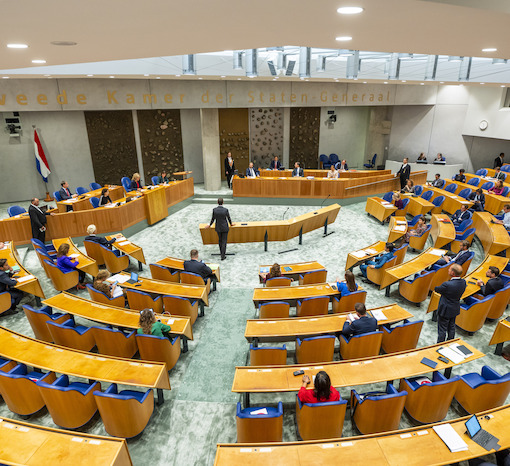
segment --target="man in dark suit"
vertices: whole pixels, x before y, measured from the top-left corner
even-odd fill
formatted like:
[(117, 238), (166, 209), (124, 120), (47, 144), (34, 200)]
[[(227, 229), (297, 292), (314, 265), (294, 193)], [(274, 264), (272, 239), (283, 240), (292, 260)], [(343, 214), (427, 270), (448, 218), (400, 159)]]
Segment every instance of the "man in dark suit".
[(227, 239), (229, 228), (229, 223), (231, 227), (234, 225), (231, 221), (228, 209), (223, 206), (223, 198), (218, 198), (218, 207), (214, 208), (212, 216), (210, 223), (206, 228), (210, 228), (214, 221), (215, 223), (215, 229), (218, 235), (219, 246), (221, 258), (221, 260), (226, 260), (226, 251)]
[(343, 160), (338, 162), (337, 163), (335, 166), (336, 171), (337, 170), (348, 171), (348, 165), (346, 162), (346, 160)]
[(45, 212), (39, 208), (39, 198), (32, 198), (28, 211), (31, 223), (32, 231), (32, 237), (37, 239), (44, 243), (45, 239), (46, 224), (47, 222), (46, 216), (51, 215), (56, 215), (53, 213)]
[(485, 200), (485, 196), (483, 192), (482, 188), (478, 188), (478, 189), (472, 192), (468, 195), (468, 200), (470, 200), (474, 202), (473, 206), (471, 208), (472, 211), (480, 211), (480, 212), (484, 211)]
[(504, 181), (506, 180), (506, 174), (502, 172), (500, 167), (495, 167), (495, 173), (493, 177), (494, 179)]
[(234, 160), (233, 160), (231, 152), (228, 152), (227, 156), (225, 158), (224, 163), (225, 173), (227, 181), (228, 187), (231, 188), (232, 184), (232, 179), (234, 175), (235, 169), (236, 171)]
[(454, 263), (462, 266), (468, 259), (470, 255), (470, 250), (469, 252), (470, 244), (468, 241), (463, 241), (460, 246), (460, 250), (457, 254), (452, 256), (450, 255), (443, 255), (442, 258), (437, 261), (431, 268), (431, 270), (436, 270), (440, 267), (446, 265), (447, 263), (454, 264)]
[(197, 249), (192, 249), (190, 253), (190, 260), (184, 261), (184, 268), (186, 272), (194, 273), (199, 275), (203, 277), (205, 284), (210, 277), (211, 281), (214, 278), (213, 273), (210, 267), (209, 267), (203, 262), (199, 260), (199, 255)]
[(96, 233), (97, 229), (95, 225), (93, 224), (92, 224), (87, 227), (87, 230), (88, 236), (85, 237), (85, 240), (95, 242), (104, 246), (109, 247), (115, 242), (117, 238), (112, 238), (111, 240), (107, 240), (107, 239), (101, 236), (97, 236)]
[(274, 161), (271, 161), (269, 169), (272, 170), (278, 170), (281, 168), (281, 164), (278, 159), (278, 156), (275, 156), (273, 160)]
[(377, 330), (377, 320), (373, 317), (368, 316), (366, 312), (366, 306), (362, 303), (356, 303), (355, 306), (356, 315), (358, 316), (358, 319), (350, 321), (351, 320), (345, 322), (342, 331), (342, 335), (349, 337), (353, 335), (358, 335), (372, 332)]
[(504, 286), (503, 282), (499, 276), (500, 272), (499, 268), (494, 266), (490, 266), (486, 273), (488, 280), (486, 284), (481, 280), (477, 280), (477, 285), (481, 287), (479, 293), (484, 296), (487, 296), (493, 294), (497, 291), (503, 288)]
[(251, 162), (250, 161), (249, 166), (246, 170), (246, 177), (249, 178), (255, 178), (260, 176), (260, 174), (259, 170), (255, 169), (254, 166), (253, 162)]
[(67, 181), (62, 181), (61, 183), (61, 187), (59, 191), (60, 197), (61, 195), (62, 200), (66, 200), (77, 197), (77, 194), (72, 194), (69, 188), (69, 185)]
[(292, 172), (292, 177), (304, 177), (304, 170), (300, 167), (300, 163), (299, 162), (295, 162), (295, 166)]
[(463, 204), (462, 204), (460, 209), (455, 212), (451, 219), (454, 225), (455, 226), (456, 226), (460, 225), (463, 221), (468, 219), (470, 218), (470, 214), (468, 211), (467, 205)]
[(406, 186), (407, 182), (407, 181), (410, 177), (410, 173), (411, 171), (410, 166), (408, 163), (408, 158), (404, 158), (403, 163), (400, 169), (399, 170), (395, 175), (395, 177), (399, 176), (400, 178), (401, 190)]
[(17, 283), (16, 279), (12, 278), (14, 274), (12, 269), (7, 262), (7, 259), (0, 259), (0, 293), (7, 292), (11, 295), (11, 304), (10, 311), (16, 312), (16, 308), (19, 303), (23, 297), (23, 291), (13, 288)]
[(494, 159), (494, 164), (493, 168), (499, 167), (503, 166), (504, 158), (504, 153), (500, 153), (500, 155)]
[(462, 268), (459, 264), (452, 264), (449, 268), (448, 272), (451, 279), (439, 286), (435, 287), (434, 291), (441, 295), (437, 311), (438, 331), (438, 335), (437, 344), (446, 340), (446, 336), (448, 333), (448, 340), (455, 339), (455, 322), (456, 316), (460, 314), (460, 300), (466, 288), (466, 283), (464, 279), (460, 278), (462, 274)]

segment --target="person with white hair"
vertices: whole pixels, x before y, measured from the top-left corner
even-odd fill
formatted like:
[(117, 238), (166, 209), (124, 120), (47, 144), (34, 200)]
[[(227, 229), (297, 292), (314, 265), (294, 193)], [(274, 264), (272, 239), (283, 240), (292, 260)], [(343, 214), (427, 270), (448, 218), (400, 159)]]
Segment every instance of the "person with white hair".
[(85, 241), (91, 241), (109, 247), (116, 241), (116, 238), (112, 238), (111, 240), (107, 240), (107, 239), (101, 236), (97, 236), (96, 233), (97, 229), (95, 225), (93, 224), (92, 224), (87, 227), (87, 231), (88, 235), (85, 239)]

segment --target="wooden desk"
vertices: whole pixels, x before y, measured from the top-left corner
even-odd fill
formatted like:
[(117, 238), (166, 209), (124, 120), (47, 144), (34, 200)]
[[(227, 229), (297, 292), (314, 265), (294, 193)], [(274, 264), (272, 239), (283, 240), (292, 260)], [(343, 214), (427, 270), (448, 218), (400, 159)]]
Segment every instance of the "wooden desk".
[[(214, 466), (230, 466), (242, 464), (251, 466), (264, 465), (308, 466), (312, 464), (331, 465), (340, 464), (353, 465), (366, 464), (400, 466), (448, 465), (486, 455), (487, 451), (469, 438), (466, 432), (465, 423), (472, 415), (438, 423), (383, 433), (334, 439), (284, 443), (244, 444), (218, 444)], [(510, 404), (477, 414), (482, 428), (499, 438), (502, 451), (510, 446)], [(447, 424), (451, 425), (468, 446), (468, 450), (452, 453), (432, 428), (433, 425)]]
[(127, 445), (126, 440), (118, 438), (93, 435), (72, 431), (40, 426), (3, 417), (0, 417), (0, 463), (5, 464), (49, 466), (63, 465), (84, 466), (123, 466), (132, 464)]
[[(309, 272), (319, 270), (323, 270), (326, 268), (315, 260), (311, 262), (306, 262), (286, 264), (280, 264), (280, 268), (282, 276), (298, 280), (300, 275)], [(262, 269), (270, 269), (272, 265), (264, 265), (259, 267), (259, 275), (260, 283), (263, 283)], [(291, 270), (284, 270), (289, 269)]]
[[(304, 337), (341, 332), (344, 323), (349, 312), (323, 316), (308, 317), (304, 318), (264, 319), (248, 319), (245, 331), (245, 338), (250, 342), (256, 340), (264, 342), (272, 342), (295, 341), (296, 337)], [(414, 317), (413, 315), (398, 305), (394, 304), (370, 309), (367, 311), (378, 310), (383, 311), (387, 319), (378, 321), (378, 325), (388, 324), (397, 322)]]
[(183, 180), (187, 178), (187, 176), (193, 173), (192, 171), (183, 171), (181, 172), (174, 172), (173, 175), (179, 177), (179, 176), (182, 177)]
[[(485, 189), (483, 191), (485, 195), (485, 210), (489, 212), (494, 214), (498, 214), (503, 209), (504, 205), (510, 203), (510, 199), (507, 197), (491, 193)], [(463, 189), (467, 188), (473, 191), (477, 189), (482, 186), (482, 184), (488, 181), (491, 181), (495, 183), (496, 180), (492, 179), (485, 179), (480, 177), (472, 176), (466, 173), (466, 180), (472, 179), (474, 177), (478, 178), (481, 180), (478, 187), (464, 183), (458, 182), (451, 180), (446, 180), (445, 186), (452, 184), (456, 184), (457, 188), (455, 192), (457, 194)], [(510, 187), (507, 183), (503, 184)]]
[[(378, 177), (378, 176), (391, 174), (391, 170), (351, 170), (349, 171), (344, 171), (340, 172), (340, 178), (363, 178)], [(293, 169), (280, 170), (260, 169), (260, 177), (265, 178), (291, 178)], [(327, 178), (327, 174), (331, 170), (327, 169), (304, 169), (304, 177), (312, 176), (319, 178)]]
[[(473, 271), (469, 274), (463, 277), (466, 281), (466, 288), (461, 298), (464, 299), (477, 293), (481, 288), (476, 284), (477, 280), (483, 280), (485, 284), (487, 281), (486, 272), (490, 266), (496, 266), (500, 271), (504, 270), (508, 263), (509, 259), (499, 256), (487, 255), (482, 263)], [(427, 313), (434, 312), (437, 308), (439, 303), (440, 295), (433, 290), (428, 306)]]
[(490, 212), (475, 212), (472, 217), (475, 230), (475, 235), (478, 237), (482, 244), (485, 254), (495, 255), (510, 248), (510, 236), (504, 225), (496, 223), (492, 223), (496, 220)]
[(143, 189), (144, 199), (147, 221), (150, 226), (160, 221), (168, 216), (168, 209), (166, 203), (166, 191), (164, 186), (158, 186), (151, 189)]
[[(337, 204), (333, 204), (300, 216), (285, 220), (246, 222), (234, 221), (234, 226), (230, 227), (228, 238), (228, 243), (265, 242), (267, 251), (267, 241), (286, 241), (293, 238), (330, 224), (335, 221), (341, 206)], [(203, 244), (218, 244), (218, 237), (214, 227), (207, 228), (208, 224), (200, 224), (199, 226)]]
[(420, 272), (437, 262), (447, 251), (442, 249), (429, 248), (414, 258), (404, 263), (385, 269), (381, 282), (380, 289), (382, 289), (400, 280)]
[(106, 240), (110, 240), (114, 238), (114, 237), (118, 239), (112, 244), (112, 247), (118, 250), (127, 255), (132, 257), (139, 262), (139, 270), (142, 270), (141, 263), (146, 264), (146, 262), (142, 248), (136, 245), (126, 238), (121, 234), (112, 235), (106, 236)]
[(79, 261), (77, 269), (89, 274), (93, 277), (96, 277), (99, 271), (96, 261), (90, 257), (82, 253), (74, 243), (71, 238), (61, 238), (59, 239), (54, 239), (52, 242), (54, 247), (57, 252), (61, 244), (69, 244), (70, 247), (68, 256), (73, 255), (77, 256), (71, 259)]
[(466, 205), (469, 209), (473, 204), (473, 202), (465, 200), (465, 199), (442, 189), (436, 188), (429, 186), (424, 186), (424, 189), (430, 190), (434, 193), (429, 201), (431, 201), (440, 196), (444, 196), (445, 200), (442, 206), (443, 211), (453, 214), (460, 209), (461, 205)]
[(72, 349), (33, 339), (0, 326), (0, 356), (33, 367), (90, 380), (100, 381), (124, 385), (163, 389), (171, 389), (166, 364), (149, 361), (141, 361), (94, 354), (87, 352)]
[(382, 198), (376, 197), (367, 198), (365, 210), (368, 214), (376, 218), (382, 223), (387, 219), (390, 215), (398, 210), (394, 205), (389, 202), (384, 201)]
[(371, 259), (385, 251), (386, 242), (382, 241), (379, 241), (363, 249), (357, 250), (359, 251), (354, 251), (348, 254), (345, 269), (347, 270), (351, 270), (355, 267), (364, 262)]
[(418, 196), (410, 194), (402, 194), (402, 198), (408, 198), (409, 202), (407, 210), (407, 213), (412, 216), (420, 215), (424, 215), (430, 212), (435, 206), (435, 205), (428, 201)]
[(408, 230), (408, 224), (407, 220), (405, 216), (394, 216), (390, 218), (388, 242), (394, 242), (406, 234)]
[(45, 298), (45, 296), (38, 279), (32, 274), (24, 268), (12, 241), (7, 245), (5, 245), (4, 249), (0, 250), (0, 259), (7, 259), (7, 263), (12, 267), (15, 265), (19, 266), (20, 270), (15, 273), (18, 282), (15, 288), (43, 299)]
[[(89, 210), (94, 209), (90, 201), (90, 198), (95, 197), (100, 198), (103, 187), (98, 189), (91, 191), (72, 199), (63, 201), (56, 201), (58, 212), (63, 213), (67, 212), (67, 207), (72, 205), (73, 211)], [(111, 200), (114, 202), (124, 197), (124, 191), (122, 186), (109, 185), (111, 186), (103, 186), (109, 190)]]
[(455, 239), (456, 235), (455, 228), (451, 220), (447, 215), (443, 214), (432, 214), (431, 221), (430, 220), (431, 228), (430, 235), (434, 243), (434, 248), (441, 248), (448, 245)]
[[(176, 258), (171, 257), (167, 257), (156, 262), (156, 264), (167, 268), (171, 270), (175, 270), (184, 271), (184, 260)], [(214, 264), (206, 263), (212, 270), (213, 274), (216, 278), (217, 282), (220, 282), (220, 268), (218, 264)]]
[[(66, 313), (96, 322), (116, 327), (127, 328), (135, 330), (139, 328), (140, 311), (128, 309), (103, 304), (73, 295), (66, 292), (63, 292), (43, 301), (43, 304), (62, 311)], [(171, 334), (181, 335), (193, 341), (192, 327), (190, 323), (190, 319), (186, 317), (158, 315), (158, 319), (163, 323), (171, 326)]]
[(510, 322), (506, 319), (501, 319), (498, 323), (489, 343), (490, 346), (496, 344), (497, 346), (495, 350), (495, 354), (500, 355), (502, 354), (503, 343), (510, 340)]
[(299, 286), (275, 287), (263, 287), (254, 289), (253, 300), (255, 306), (257, 309), (259, 303), (274, 301), (282, 301), (289, 302), (291, 306), (295, 306), (297, 301), (300, 300), (311, 297), (324, 296), (329, 296), (330, 300), (334, 296), (340, 296), (340, 294), (337, 290), (332, 288), (329, 283)]

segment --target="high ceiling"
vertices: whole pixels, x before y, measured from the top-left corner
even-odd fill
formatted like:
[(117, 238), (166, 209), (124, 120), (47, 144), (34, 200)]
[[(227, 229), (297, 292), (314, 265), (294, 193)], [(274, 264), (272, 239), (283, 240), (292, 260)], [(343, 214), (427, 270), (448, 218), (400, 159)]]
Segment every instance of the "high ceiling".
[[(3, 12), (0, 47), (0, 67), (4, 70), (42, 66), (30, 63), (34, 59), (45, 59), (46, 66), (155, 57), (289, 45), (314, 47), (330, 49), (347, 48), (353, 50), (499, 58), (510, 58), (510, 6), (507, 0), (313, 0), (298, 0), (288, 1), (260, 0), (253, 2), (246, 0), (190, 0), (186, 1), (152, 0), (142, 2), (138, 0), (24, 0), (12, 1), (0, 0)], [(361, 6), (365, 10), (359, 15), (342, 16), (335, 12), (340, 6)], [(7, 43), (27, 43), (28, 49), (7, 49)], [(51, 41), (76, 41), (76, 46), (54, 46)], [(338, 36), (352, 36), (352, 41), (340, 43), (334, 39)], [(483, 53), (482, 48), (497, 48), (497, 52)]]

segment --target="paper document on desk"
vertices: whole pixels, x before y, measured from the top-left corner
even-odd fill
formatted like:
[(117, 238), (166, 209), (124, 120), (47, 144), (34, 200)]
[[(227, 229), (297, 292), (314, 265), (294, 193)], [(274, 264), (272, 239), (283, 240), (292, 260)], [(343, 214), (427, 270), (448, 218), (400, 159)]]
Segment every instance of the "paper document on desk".
[(74, 259), (79, 257), (80, 255), (76, 253), (72, 253), (74, 254), (70, 254), (69, 257)]
[[(219, 264), (213, 263), (209, 263), (205, 265), (208, 265), (211, 270), (217, 270), (219, 268)], [(267, 267), (267, 271), (265, 270), (266, 268), (264, 268), (264, 270), (261, 269), (260, 273), (268, 273), (269, 271), (269, 267)]]
[(444, 255), (444, 251), (439, 249), (432, 249), (428, 252), (431, 254), (438, 256), (442, 256)]
[(393, 204), (389, 202), (383, 201), (380, 203), (385, 206), (393, 206)]
[(441, 425), (433, 426), (433, 429), (436, 433), (447, 446), (451, 452), (458, 452), (468, 450), (468, 446), (450, 424), (443, 424)]
[(262, 408), (262, 409), (255, 410), (250, 413), (253, 415), (267, 415), (268, 413), (267, 409), (266, 408)]
[(115, 298), (119, 297), (123, 295), (123, 291), (121, 287), (117, 286), (113, 289), (112, 297)]
[(17, 279), (16, 278), (17, 283), (22, 283), (24, 282), (32, 279), (35, 278), (33, 275), (28, 275), (21, 277)]
[(130, 279), (130, 275), (115, 274), (107, 279), (107, 281), (112, 282), (124, 283)]
[(406, 225), (407, 227), (407, 221), (396, 221), (396, 224), (399, 225)]
[(117, 244), (120, 246), (125, 246), (130, 244), (130, 241), (124, 241)]
[(367, 248), (366, 250), (365, 248), (365, 252), (369, 254), (378, 254), (378, 251), (372, 248)]
[(111, 208), (116, 207), (116, 205), (114, 202), (113, 204), (108, 204), (101, 207)]
[(398, 226), (394, 226), (393, 229), (395, 231), (405, 232), (406, 230), (406, 226), (402, 225), (396, 225)]
[(362, 251), (355, 251), (351, 253), (353, 256), (359, 259), (365, 257), (366, 255), (365, 251), (361, 250)]
[(378, 321), (388, 320), (387, 319), (387, 318), (382, 310), (376, 309), (378, 310), (372, 310), (370, 311), (373, 317)]
[(438, 353), (444, 356), (454, 363), (455, 364), (457, 364), (461, 362), (465, 359), (465, 356), (456, 351), (449, 347), (445, 347), (445, 348), (440, 349), (439, 348)]

